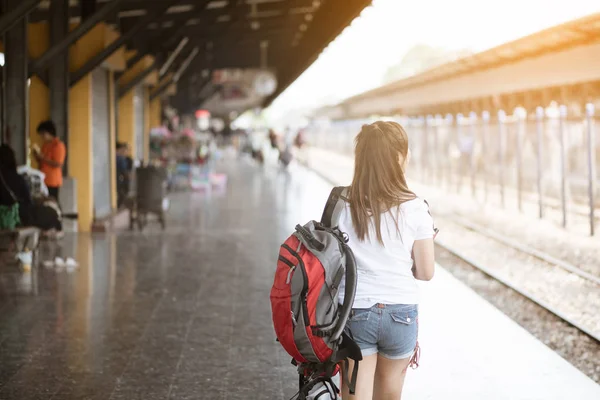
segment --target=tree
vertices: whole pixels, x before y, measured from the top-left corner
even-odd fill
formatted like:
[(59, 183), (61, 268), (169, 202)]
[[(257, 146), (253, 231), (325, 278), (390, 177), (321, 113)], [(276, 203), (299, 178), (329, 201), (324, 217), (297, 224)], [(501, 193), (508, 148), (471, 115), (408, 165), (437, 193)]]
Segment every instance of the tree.
[(399, 63), (389, 68), (383, 78), (384, 84), (403, 79), (423, 72), (436, 66), (446, 63), (471, 55), (471, 51), (466, 49), (454, 50), (446, 50), (439, 47), (435, 47), (425, 44), (418, 44), (414, 46), (404, 55)]

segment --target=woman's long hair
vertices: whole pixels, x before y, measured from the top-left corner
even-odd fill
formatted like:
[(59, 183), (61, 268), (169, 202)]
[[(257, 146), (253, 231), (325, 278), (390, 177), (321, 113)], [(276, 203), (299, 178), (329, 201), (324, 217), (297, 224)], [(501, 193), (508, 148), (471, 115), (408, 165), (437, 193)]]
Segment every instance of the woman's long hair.
[(9, 145), (3, 143), (0, 147), (0, 168), (4, 169), (4, 170), (12, 172), (16, 172), (17, 168), (17, 163), (14, 151), (12, 149)]
[[(379, 121), (369, 125), (364, 125), (355, 140), (355, 162), (354, 177), (348, 194), (353, 226), (361, 242), (370, 239), (369, 229), (372, 222), (374, 226), (378, 242), (383, 245), (383, 238), (381, 232), (381, 215), (386, 212), (391, 213), (392, 209), (407, 201), (415, 199), (416, 195), (409, 189), (405, 178), (404, 169), (408, 155), (408, 137), (401, 125), (395, 122)], [(392, 213), (396, 226), (396, 230), (399, 231), (397, 216)]]

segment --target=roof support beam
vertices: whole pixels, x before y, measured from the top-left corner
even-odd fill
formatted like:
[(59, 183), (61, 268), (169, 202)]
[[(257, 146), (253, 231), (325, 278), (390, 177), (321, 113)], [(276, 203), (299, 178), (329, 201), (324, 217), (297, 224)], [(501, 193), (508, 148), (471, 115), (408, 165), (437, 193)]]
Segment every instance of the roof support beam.
[(150, 94), (150, 100), (162, 95), (167, 88), (172, 84), (178, 82), (186, 71), (194, 58), (196, 57), (200, 50), (196, 47), (190, 53), (186, 59), (181, 65), (179, 69), (174, 73), (172, 77), (163, 83), (155, 90)]
[(136, 76), (129, 82), (121, 88), (119, 88), (118, 92), (118, 97), (120, 98), (124, 97), (127, 93), (139, 84), (151, 73), (157, 68), (159, 63), (158, 60), (155, 60), (152, 65), (142, 72)]
[(97, 67), (144, 28), (147, 24), (156, 19), (170, 7), (180, 1), (178, 0), (172, 0), (162, 7), (154, 10), (142, 18), (128, 31), (122, 35), (102, 51), (92, 58), (77, 71), (71, 74), (71, 86), (75, 85), (80, 80)]
[(131, 68), (149, 54), (150, 54), (150, 50), (149, 48), (145, 48), (145, 49), (137, 51), (136, 55), (128, 60), (127, 59), (126, 65), (127, 69)]
[(91, 16), (96, 12), (96, 0), (80, 0), (81, 20), (85, 20)]
[(17, 5), (8, 11), (4, 12), (0, 20), (0, 35), (5, 33), (8, 30), (14, 26), (23, 19), (26, 15), (37, 7), (41, 0), (23, 0)]
[(170, 78), (158, 86), (150, 95), (150, 99), (151, 101), (155, 99), (157, 97), (161, 96), (173, 82), (173, 77)]
[(42, 56), (30, 63), (29, 70), (29, 78), (35, 74), (41, 74), (49, 65), (53, 61), (55, 57), (67, 50), (69, 46), (73, 44), (87, 33), (97, 24), (103, 20), (119, 7), (123, 0), (112, 0), (105, 5), (98, 11), (78, 25), (77, 27), (70, 32), (62, 39), (45, 52)]

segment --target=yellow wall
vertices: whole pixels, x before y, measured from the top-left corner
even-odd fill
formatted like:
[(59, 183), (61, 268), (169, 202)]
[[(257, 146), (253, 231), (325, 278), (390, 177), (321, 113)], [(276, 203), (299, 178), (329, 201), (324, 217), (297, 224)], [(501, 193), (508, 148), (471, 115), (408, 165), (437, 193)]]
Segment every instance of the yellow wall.
[[(29, 89), (29, 138), (30, 144), (36, 143), (41, 147), (42, 141), (36, 130), (39, 123), (50, 118), (49, 89), (37, 76), (31, 78)], [(34, 23), (28, 25), (28, 51), (29, 57), (34, 59), (40, 57), (49, 47), (49, 28), (47, 23)], [(38, 168), (37, 162), (34, 158), (30, 157), (33, 168)]]
[(119, 100), (118, 104), (119, 108), (118, 113), (118, 141), (129, 144), (131, 147), (131, 155), (136, 154), (135, 129), (134, 106), (134, 91), (132, 90)]
[(152, 66), (154, 59), (152, 56), (146, 56), (140, 60), (130, 68), (124, 72), (122, 76), (120, 77), (119, 82), (122, 86), (126, 84), (138, 75), (148, 68)]
[(91, 100), (92, 90), (91, 76), (88, 74), (70, 89), (69, 124), (70, 131), (74, 133), (69, 139), (68, 146), (69, 157), (68, 162), (70, 174), (77, 182), (77, 194), (79, 230), (85, 232), (90, 231), (93, 220), (93, 173), (92, 146), (92, 104)]
[(162, 126), (162, 109), (161, 100), (158, 96), (150, 102), (150, 111), (149, 115), (150, 121), (150, 129)]
[[(69, 120), (69, 129), (72, 134), (69, 141), (69, 169), (72, 175), (77, 181), (77, 196), (79, 219), (79, 230), (84, 232), (90, 231), (94, 217), (93, 206), (93, 163), (92, 154), (93, 150), (92, 123), (92, 87), (91, 76), (88, 75), (70, 89)], [(69, 48), (69, 67), (71, 71), (76, 71), (115, 39), (115, 32), (104, 24), (98, 24)], [(110, 162), (111, 168), (111, 205), (116, 209), (115, 154), (115, 146), (111, 144)], [(124, 64), (124, 50), (121, 49), (103, 63), (104, 67), (112, 70), (122, 68)], [(111, 101), (110, 114), (110, 134), (114, 144), (115, 130), (115, 111)], [(109, 87), (109, 92), (113, 93), (114, 88)]]
[[(69, 64), (71, 73), (76, 71), (94, 56), (106, 47), (119, 36), (118, 33), (104, 23), (99, 23), (92, 28), (87, 34), (72, 45), (69, 52)], [(125, 63), (125, 53), (124, 48), (120, 48), (102, 64), (107, 68), (113, 70), (120, 70), (124, 69)], [(72, 24), (71, 29), (75, 28), (78, 24)]]
[[(124, 142), (129, 144), (131, 148), (131, 154), (137, 154), (135, 135), (136, 127), (134, 100), (134, 93), (135, 89), (132, 89), (119, 100), (119, 106), (118, 137), (120, 142)], [(144, 125), (143, 129), (144, 133), (144, 160), (149, 160), (149, 133), (151, 125), (150, 118), (150, 104), (149, 97), (150, 93), (148, 88), (144, 87), (143, 95), (144, 119)], [(124, 86), (138, 75), (151, 66), (154, 61), (152, 56), (146, 56), (135, 64), (122, 75), (119, 81), (120, 87)], [(125, 57), (131, 57), (136, 54), (133, 52), (128, 52)], [(142, 84), (146, 84), (145, 80)]]
[[(49, 89), (37, 76), (31, 77), (31, 83), (29, 89), (29, 139), (31, 144), (37, 143), (41, 147), (43, 143), (42, 138), (37, 133), (37, 127), (39, 123), (50, 118)], [(37, 162), (34, 157), (30, 157), (32, 165), (32, 167), (37, 168), (39, 167)]]

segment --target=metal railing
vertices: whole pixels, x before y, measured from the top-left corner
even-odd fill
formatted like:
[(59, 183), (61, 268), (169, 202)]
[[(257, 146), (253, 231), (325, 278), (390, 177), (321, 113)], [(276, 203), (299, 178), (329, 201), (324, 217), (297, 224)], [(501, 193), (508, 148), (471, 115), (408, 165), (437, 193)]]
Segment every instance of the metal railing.
[(584, 213), (589, 222), (589, 233), (594, 236), (596, 220), (595, 210), (599, 205), (598, 184), (596, 172), (600, 167), (600, 147), (595, 138), (595, 112), (593, 104), (587, 104), (584, 115), (570, 114), (566, 106), (538, 107), (535, 112), (529, 114), (522, 108), (515, 109), (510, 115), (501, 110), (495, 115), (485, 112), (481, 114), (436, 116), (375, 118), (369, 120), (329, 121), (313, 121), (307, 132), (307, 138), (312, 145), (348, 154), (353, 153), (353, 140), (363, 124), (380, 119), (395, 120), (404, 126), (409, 135), (412, 163), (417, 165), (419, 178), (422, 183), (441, 186), (449, 190), (464, 191), (466, 185), (470, 190), (470, 195), (485, 203), (493, 201), (504, 207), (509, 199), (516, 201), (518, 210), (522, 211), (524, 202), (535, 202), (539, 218), (544, 218), (548, 207), (559, 209), (562, 217), (562, 227), (568, 227), (570, 212)]

